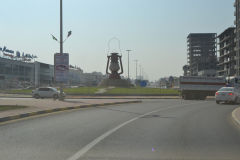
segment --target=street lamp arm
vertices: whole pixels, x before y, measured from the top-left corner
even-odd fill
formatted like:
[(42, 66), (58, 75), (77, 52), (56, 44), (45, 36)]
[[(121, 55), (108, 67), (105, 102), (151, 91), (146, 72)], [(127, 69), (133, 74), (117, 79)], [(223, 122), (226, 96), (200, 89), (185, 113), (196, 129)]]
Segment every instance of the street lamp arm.
[(55, 36), (51, 34), (53, 40), (57, 41), (59, 44), (60, 42)]
[(67, 36), (63, 42), (64, 44), (66, 40), (72, 35), (72, 31), (69, 31)]

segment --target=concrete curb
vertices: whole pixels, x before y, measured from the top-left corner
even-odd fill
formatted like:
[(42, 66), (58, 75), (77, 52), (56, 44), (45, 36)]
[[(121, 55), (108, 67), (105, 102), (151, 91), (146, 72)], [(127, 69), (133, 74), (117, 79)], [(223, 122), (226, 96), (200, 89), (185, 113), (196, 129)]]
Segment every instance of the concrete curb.
[(240, 108), (235, 109), (232, 113), (232, 118), (235, 123), (240, 127), (240, 117), (238, 118), (236, 114), (237, 110), (240, 110)]
[(72, 110), (77, 109), (93, 107), (104, 106), (114, 105), (121, 104), (127, 104), (136, 103), (140, 103), (143, 101), (128, 101), (126, 102), (117, 102), (109, 103), (93, 104), (89, 104), (80, 106), (72, 107), (58, 108), (47, 110), (39, 111), (30, 113), (26, 113), (13, 116), (11, 116), (0, 118), (0, 125), (2, 122), (6, 122), (8, 121), (22, 119), (28, 117), (30, 117), (38, 115), (43, 115), (45, 114), (57, 112), (64, 111)]

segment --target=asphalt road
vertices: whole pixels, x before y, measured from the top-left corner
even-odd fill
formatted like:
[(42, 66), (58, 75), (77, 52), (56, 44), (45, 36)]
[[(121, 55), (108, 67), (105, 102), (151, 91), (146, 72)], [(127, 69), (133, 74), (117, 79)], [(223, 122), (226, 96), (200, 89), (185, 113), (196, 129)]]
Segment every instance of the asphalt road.
[(142, 103), (111, 106), (95, 108), (90, 108), (67, 112), (41, 117), (28, 119), (0, 126), (0, 159), (7, 160), (107, 160), (240, 160), (240, 130), (232, 123), (230, 114), (237, 105), (216, 105), (214, 101), (192, 101), (170, 100), (147, 100)]

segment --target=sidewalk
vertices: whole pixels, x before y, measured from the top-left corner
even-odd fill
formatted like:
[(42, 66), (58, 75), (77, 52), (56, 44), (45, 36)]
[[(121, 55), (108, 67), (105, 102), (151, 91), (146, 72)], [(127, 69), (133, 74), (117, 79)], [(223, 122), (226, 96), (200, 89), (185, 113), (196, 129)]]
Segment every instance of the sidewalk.
[(238, 109), (235, 109), (232, 113), (233, 121), (234, 119), (235, 123), (237, 123), (240, 127), (240, 108), (236, 108)]
[(117, 104), (132, 103), (138, 103), (142, 101), (135, 100), (115, 99), (93, 99), (69, 100), (65, 100), (64, 102), (56, 100), (55, 102), (53, 99), (28, 99), (24, 98), (26, 99), (1, 99), (1, 105), (11, 105), (28, 106), (27, 108), (21, 109), (12, 110), (4, 111), (0, 112), (0, 122), (4, 122), (6, 121), (28, 117), (36, 115), (43, 114), (60, 111), (66, 110), (70, 110), (74, 109), (91, 107)]

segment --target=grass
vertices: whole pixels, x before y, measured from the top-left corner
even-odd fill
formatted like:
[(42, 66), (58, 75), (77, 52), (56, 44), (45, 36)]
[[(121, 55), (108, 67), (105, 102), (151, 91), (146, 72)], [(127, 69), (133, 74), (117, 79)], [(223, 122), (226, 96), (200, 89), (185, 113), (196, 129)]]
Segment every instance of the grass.
[[(107, 92), (103, 93), (102, 95), (142, 95), (174, 95), (179, 94), (179, 91), (175, 89), (168, 89), (152, 88), (148, 88), (135, 87), (131, 88), (118, 88), (108, 89)], [(65, 88), (64, 91), (66, 94), (67, 95), (93, 95), (101, 88), (97, 87), (81, 87), (77, 88)], [(24, 90), (10, 90), (4, 91), (4, 93), (17, 94), (31, 94), (32, 90), (22, 89)]]
[(3, 91), (3, 93), (14, 94), (31, 94), (32, 92), (32, 90), (28, 89), (22, 89), (20, 90), (9, 90)]
[(67, 95), (69, 94), (73, 94), (78, 95), (76, 94), (85, 95), (92, 95), (96, 93), (94, 92), (96, 92), (101, 88), (95, 87), (81, 87), (79, 88), (65, 88), (64, 91)]
[[(76, 94), (89, 95), (89, 94), (91, 95), (98, 91), (99, 88), (95, 87), (81, 87), (79, 88), (65, 88), (64, 91), (66, 94)], [(2, 93), (15, 94), (31, 94), (32, 92), (32, 90), (28, 89), (22, 89), (20, 90), (8, 90), (2, 91)]]
[(175, 89), (168, 89), (152, 88), (142, 88), (138, 87), (136, 88), (115, 88), (107, 91), (105, 94), (114, 94), (112, 95), (116, 94), (125, 95), (123, 94), (132, 95), (163, 95), (161, 94), (168, 95), (179, 94), (179, 91)]
[(19, 109), (28, 108), (25, 106), (11, 105), (0, 105), (0, 113), (1, 111), (14, 110)]

